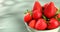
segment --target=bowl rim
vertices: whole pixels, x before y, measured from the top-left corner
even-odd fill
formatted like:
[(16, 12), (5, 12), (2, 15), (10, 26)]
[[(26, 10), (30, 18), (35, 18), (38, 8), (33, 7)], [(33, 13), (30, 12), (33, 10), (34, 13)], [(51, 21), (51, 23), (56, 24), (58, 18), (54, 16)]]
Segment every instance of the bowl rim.
[(36, 31), (49, 31), (54, 30), (59, 28), (60, 26), (59, 26), (56, 28), (49, 30), (37, 30), (28, 26), (28, 25), (25, 21), (25, 25), (30, 29), (32, 29)]

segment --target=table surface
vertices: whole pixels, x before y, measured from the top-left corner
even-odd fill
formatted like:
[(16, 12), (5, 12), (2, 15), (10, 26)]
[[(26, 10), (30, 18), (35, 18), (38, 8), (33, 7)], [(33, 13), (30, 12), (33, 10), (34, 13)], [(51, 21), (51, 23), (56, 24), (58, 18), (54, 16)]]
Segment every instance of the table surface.
[[(23, 20), (24, 14), (24, 13), (26, 10), (27, 9), (31, 10), (34, 2), (36, 0), (0, 0), (0, 32), (28, 32), (25, 25)], [(45, 5), (43, 4), (51, 1), (53, 1), (57, 7), (60, 7), (60, 1), (58, 0), (39, 0), (42, 5)]]

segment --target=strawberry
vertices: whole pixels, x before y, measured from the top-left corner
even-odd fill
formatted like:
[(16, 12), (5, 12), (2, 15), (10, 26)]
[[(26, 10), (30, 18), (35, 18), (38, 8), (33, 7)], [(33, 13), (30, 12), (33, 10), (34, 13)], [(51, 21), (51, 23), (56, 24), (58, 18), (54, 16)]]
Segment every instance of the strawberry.
[(60, 25), (60, 20), (59, 22), (59, 27)]
[(59, 13), (56, 17), (56, 18), (59, 22), (59, 26), (60, 24), (60, 15)]
[[(49, 4), (50, 3), (47, 3), (42, 7), (46, 8)], [(56, 11), (58, 11), (58, 8), (55, 7)]]
[(44, 13), (44, 9), (48, 6), (48, 3), (46, 3), (42, 8), (42, 9)]
[(47, 3), (42, 7), (46, 8), (48, 5), (48, 3)]
[(51, 19), (50, 20), (48, 24), (48, 29), (54, 29), (58, 27), (59, 25), (59, 24), (58, 20), (57, 20), (53, 18)]
[(29, 23), (29, 27), (34, 28), (36, 23), (36, 20), (31, 20)]
[(43, 19), (38, 19), (37, 24), (36, 22), (35, 28), (38, 30), (43, 30), (47, 28), (47, 25), (45, 20)]
[(42, 17), (42, 13), (36, 10), (32, 12), (34, 13), (32, 14), (34, 19), (38, 19)]
[[(49, 4), (50, 3), (47, 3), (42, 7), (46, 8)], [(56, 11), (58, 11), (58, 8), (55, 7)]]
[(24, 16), (24, 20), (25, 22), (29, 22), (32, 18), (32, 17), (29, 12), (25, 14), (27, 15)]
[(35, 1), (34, 8), (33, 6), (33, 11), (37, 10), (38, 11), (42, 11), (42, 7), (38, 1)]
[(50, 2), (48, 6), (44, 9), (44, 15), (48, 18), (49, 18), (53, 17), (56, 13), (56, 9), (53, 2)]
[(60, 14), (59, 15), (58, 13), (57, 18), (60, 18)]

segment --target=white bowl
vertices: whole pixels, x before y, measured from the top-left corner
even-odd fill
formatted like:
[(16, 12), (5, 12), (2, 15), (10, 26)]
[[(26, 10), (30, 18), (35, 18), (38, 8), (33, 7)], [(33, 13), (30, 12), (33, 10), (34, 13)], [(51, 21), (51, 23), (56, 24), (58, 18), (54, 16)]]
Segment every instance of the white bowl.
[(60, 27), (56, 28), (57, 29), (47, 30), (36, 30), (28, 26), (26, 22), (25, 24), (26, 26), (28, 31), (31, 32), (58, 32)]

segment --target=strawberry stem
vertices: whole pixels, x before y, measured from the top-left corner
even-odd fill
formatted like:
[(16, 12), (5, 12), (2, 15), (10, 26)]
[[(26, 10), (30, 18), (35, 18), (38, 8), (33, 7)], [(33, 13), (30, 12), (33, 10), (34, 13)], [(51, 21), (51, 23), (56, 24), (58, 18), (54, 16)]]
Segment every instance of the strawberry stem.
[(28, 13), (28, 8), (27, 11)]
[(49, 19), (43, 15), (42, 16), (45, 20), (49, 21), (51, 19)]
[(49, 21), (46, 21), (47, 24), (49, 24)]
[(60, 18), (58, 18), (58, 21), (60, 21)]
[(29, 11), (31, 16), (32, 16), (32, 10)]
[(30, 13), (31, 17), (32, 15), (32, 11), (31, 11), (27, 9), (25, 13), (23, 14)]
[(24, 13), (25, 15), (28, 11), (28, 8)]
[(42, 16), (46, 21), (46, 18), (43, 14)]

